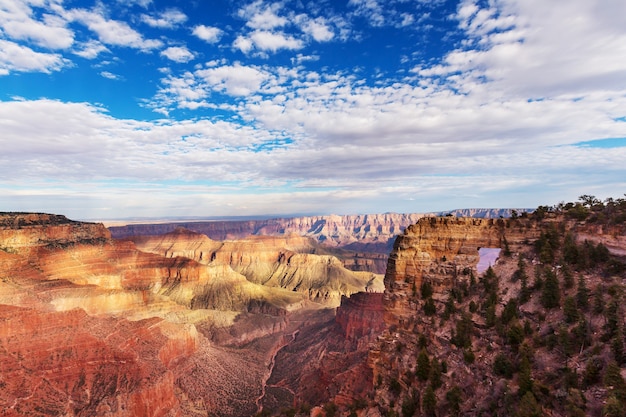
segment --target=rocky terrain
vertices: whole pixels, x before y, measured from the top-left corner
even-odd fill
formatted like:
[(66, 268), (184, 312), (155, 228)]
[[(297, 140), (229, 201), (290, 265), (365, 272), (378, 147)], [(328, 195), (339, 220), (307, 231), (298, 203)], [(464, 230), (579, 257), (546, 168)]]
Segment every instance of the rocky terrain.
[(12, 213), (0, 214), (0, 414), (10, 416), (363, 416), (505, 415), (510, 416), (624, 416), (626, 399), (626, 325), (623, 308), (626, 273), (626, 200), (600, 201), (587, 196), (580, 202), (539, 208), (532, 213), (516, 212), (509, 218), (422, 217), (396, 237), (383, 280), (371, 272), (349, 271), (333, 253), (346, 249), (324, 247), (315, 236), (279, 233), (273, 236), (250, 235), (222, 241), (181, 227), (159, 235), (113, 240), (103, 225), (74, 222), (61, 216)]
[(508, 217), (514, 212), (523, 213), (526, 209), (465, 209), (439, 213), (416, 213), (406, 214), (388, 213), (382, 214), (311, 216), (303, 217), (244, 220), (186, 221), (119, 225), (108, 227), (114, 238), (121, 238), (162, 235), (173, 232), (179, 228), (197, 232), (217, 241), (245, 239), (252, 235), (263, 236), (290, 236), (294, 235), (308, 237), (320, 244), (317, 250), (331, 254), (341, 259), (346, 268), (356, 271), (367, 271), (381, 274), (385, 274), (387, 257), (393, 246), (394, 239), (407, 227), (423, 217), (441, 215), (481, 218), (493, 218)]
[[(623, 240), (626, 233), (626, 200), (571, 204), (540, 208), (532, 215), (498, 220), (442, 218), (422, 219), (396, 240), (385, 278), (384, 315), (387, 328), (371, 348), (369, 359), (374, 371), (374, 390), (365, 397), (358, 415), (442, 416), (447, 415), (583, 416), (624, 416), (626, 399), (625, 325), (623, 303), (626, 275)], [(500, 257), (494, 266), (479, 275), (476, 268), (479, 247), (500, 248)]]
[(151, 243), (155, 253), (139, 250), (133, 242), (114, 240), (101, 224), (73, 222), (60, 215), (8, 213), (0, 215), (0, 385), (0, 414), (8, 416), (250, 416), (263, 408), (266, 389), (279, 350), (294, 338), (301, 326), (334, 325), (334, 306), (339, 305), (342, 296), (368, 289), (382, 288), (382, 278), (371, 273), (346, 271), (335, 257), (312, 254), (308, 238), (256, 238), (246, 241), (221, 243), (182, 229)]

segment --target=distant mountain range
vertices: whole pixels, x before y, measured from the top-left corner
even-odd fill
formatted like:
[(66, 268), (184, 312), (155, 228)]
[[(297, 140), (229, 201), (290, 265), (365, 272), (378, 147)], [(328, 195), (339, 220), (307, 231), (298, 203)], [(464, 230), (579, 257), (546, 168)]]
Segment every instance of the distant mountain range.
[(239, 239), (251, 235), (267, 235), (271, 236), (294, 234), (312, 237), (327, 246), (338, 247), (348, 247), (353, 250), (357, 250), (364, 245), (368, 245), (368, 252), (388, 253), (393, 238), (402, 232), (407, 227), (423, 217), (430, 216), (446, 216), (484, 218), (510, 217), (514, 210), (519, 213), (533, 211), (529, 209), (496, 209), (475, 208), (471, 209), (462, 209), (433, 213), (415, 213), (403, 214), (395, 213), (352, 215), (305, 216), (288, 218), (232, 219), (205, 220), (163, 221), (127, 224), (122, 226), (109, 226), (113, 238), (124, 238), (143, 235), (159, 235), (171, 232), (181, 227), (206, 235), (212, 239), (219, 240)]

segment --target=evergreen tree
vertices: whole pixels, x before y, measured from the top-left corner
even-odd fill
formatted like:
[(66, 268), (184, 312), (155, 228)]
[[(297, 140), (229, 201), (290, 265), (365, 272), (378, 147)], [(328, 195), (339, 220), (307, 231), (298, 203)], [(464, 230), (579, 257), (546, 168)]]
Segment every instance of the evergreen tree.
[(456, 323), (456, 330), (454, 335), (451, 339), (451, 343), (461, 348), (466, 348), (471, 346), (471, 339), (474, 329), (474, 324), (471, 317), (468, 313), (463, 313), (460, 319)]
[(410, 417), (414, 416), (416, 412), (419, 408), (419, 394), (417, 391), (413, 390), (411, 394), (405, 398), (401, 406), (402, 416), (405, 417)]
[(571, 296), (567, 296), (564, 301), (563, 310), (565, 317), (565, 321), (568, 323), (573, 323), (577, 321), (579, 317), (579, 314), (575, 299)]
[(433, 289), (432, 285), (428, 282), (424, 281), (421, 286), (420, 289), (421, 295), (424, 300), (429, 298), (432, 297), (433, 293)]
[(575, 281), (574, 282), (574, 277), (571, 270), (567, 265), (563, 265), (562, 269), (561, 269), (563, 277), (564, 287), (564, 288), (569, 289), (573, 288)]
[(430, 417), (435, 417), (436, 415), (437, 403), (437, 399), (433, 387), (429, 384), (424, 393), (422, 403), (422, 407), (424, 415)]
[(507, 303), (504, 308), (501, 315), (501, 321), (503, 325), (507, 324), (513, 319), (518, 317), (518, 307), (516, 298), (512, 298)]
[(427, 316), (432, 316), (436, 314), (436, 307), (434, 303), (433, 297), (429, 297), (426, 301), (423, 307), (424, 313)]
[(542, 409), (532, 392), (527, 391), (523, 396), (519, 404), (519, 407), (517, 415), (519, 417), (540, 417), (544, 416)]
[(430, 383), (434, 390), (436, 390), (441, 387), (442, 383), (442, 368), (440, 363), (437, 358), (433, 358), (430, 365), (430, 370), (429, 377)]
[(626, 382), (621, 374), (621, 369), (619, 365), (615, 362), (610, 362), (607, 366), (605, 371), (604, 380), (604, 385), (609, 388), (611, 395), (615, 396), (619, 400), (624, 404), (626, 404)]
[(529, 358), (524, 355), (520, 361), (518, 377), (519, 394), (522, 396), (528, 392), (532, 392), (533, 384), (531, 373), (531, 367)]
[(624, 403), (618, 399), (614, 396), (610, 396), (607, 400), (602, 410), (602, 417), (622, 417), (626, 416), (626, 411), (624, 407)]
[(595, 289), (593, 295), (593, 312), (596, 314), (602, 314), (604, 311), (604, 290), (602, 286), (603, 285), (598, 285)]
[(541, 303), (545, 308), (549, 309), (558, 307), (560, 304), (560, 294), (559, 283), (556, 274), (550, 269), (546, 268), (544, 272), (545, 279), (542, 290), (540, 299)]
[(589, 305), (589, 290), (586, 286), (585, 280), (581, 274), (578, 281), (578, 286), (576, 296), (576, 303), (578, 307), (583, 310), (587, 309)]
[(620, 318), (619, 309), (619, 305), (616, 299), (612, 299), (608, 306), (606, 310), (605, 317), (606, 323), (604, 328), (605, 332), (603, 339), (608, 341), (614, 337), (618, 331), (619, 327)]
[(611, 350), (614, 356), (615, 361), (618, 365), (622, 365), (625, 361), (624, 348), (624, 338), (621, 330), (618, 329), (615, 335), (611, 340)]
[(417, 358), (416, 369), (416, 375), (420, 381), (427, 381), (430, 373), (431, 366), (429, 357), (426, 351), (426, 349), (422, 348), (419, 353)]
[(460, 408), (462, 401), (462, 391), (458, 386), (454, 386), (448, 390), (445, 397), (447, 402), (450, 409), (450, 416), (460, 416)]

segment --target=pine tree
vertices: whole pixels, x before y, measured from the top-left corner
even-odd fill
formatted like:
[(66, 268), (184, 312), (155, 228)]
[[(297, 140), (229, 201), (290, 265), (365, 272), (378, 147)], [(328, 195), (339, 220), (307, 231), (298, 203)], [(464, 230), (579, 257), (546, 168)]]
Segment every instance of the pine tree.
[(519, 407), (517, 415), (519, 417), (541, 417), (544, 415), (542, 410), (535, 397), (531, 391), (527, 391), (523, 396), (519, 404)]
[(430, 365), (429, 381), (432, 386), (434, 390), (436, 390), (441, 387), (442, 383), (442, 368), (440, 363), (437, 358), (433, 358)]
[(605, 331), (603, 338), (607, 341), (611, 339), (615, 336), (618, 331), (619, 327), (619, 305), (617, 300), (613, 299), (609, 304), (606, 310), (605, 316), (606, 322), (604, 329)]
[(445, 397), (447, 402), (450, 409), (450, 416), (460, 416), (460, 408), (462, 401), (462, 392), (458, 386), (454, 386), (447, 391)]
[(434, 417), (436, 416), (437, 403), (437, 399), (433, 387), (429, 384), (424, 393), (422, 402), (422, 406), (423, 412), (425, 416)]
[(603, 285), (598, 285), (595, 289), (593, 295), (593, 312), (596, 314), (602, 314), (604, 311), (604, 290), (602, 286)]
[(519, 369), (518, 378), (519, 394), (522, 396), (528, 392), (532, 392), (533, 383), (531, 373), (531, 367), (529, 358), (523, 356), (520, 362)]
[(579, 314), (575, 299), (571, 296), (567, 296), (564, 301), (563, 310), (565, 317), (565, 321), (568, 323), (573, 323), (577, 321), (579, 317)]
[(545, 279), (542, 290), (540, 299), (541, 303), (545, 308), (549, 309), (558, 307), (560, 304), (560, 294), (559, 283), (556, 274), (551, 270), (546, 268), (544, 272)]
[(576, 296), (576, 303), (578, 307), (583, 310), (587, 310), (589, 303), (589, 290), (586, 286), (585, 280), (581, 274), (578, 281), (578, 286)]
[(427, 381), (430, 373), (431, 366), (429, 357), (427, 353), (426, 349), (422, 348), (417, 358), (416, 371), (416, 375), (420, 381)]

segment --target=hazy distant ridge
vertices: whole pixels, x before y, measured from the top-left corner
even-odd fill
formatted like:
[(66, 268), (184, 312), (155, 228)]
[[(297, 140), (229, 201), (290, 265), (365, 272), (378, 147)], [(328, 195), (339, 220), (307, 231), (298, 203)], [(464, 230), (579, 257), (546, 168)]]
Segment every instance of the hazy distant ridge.
[(215, 240), (239, 239), (251, 235), (282, 235), (295, 234), (312, 237), (322, 243), (332, 246), (342, 246), (366, 244), (371, 245), (379, 245), (383, 249), (389, 246), (391, 241), (407, 227), (425, 216), (450, 215), (458, 217), (491, 218), (510, 217), (513, 210), (520, 212), (529, 211), (528, 209), (493, 209), (476, 208), (472, 209), (460, 209), (436, 213), (394, 213), (351, 215), (303, 216), (299, 217), (251, 220), (181, 221), (124, 225), (108, 227), (114, 239), (142, 235), (159, 235), (168, 233), (180, 227), (204, 234)]

